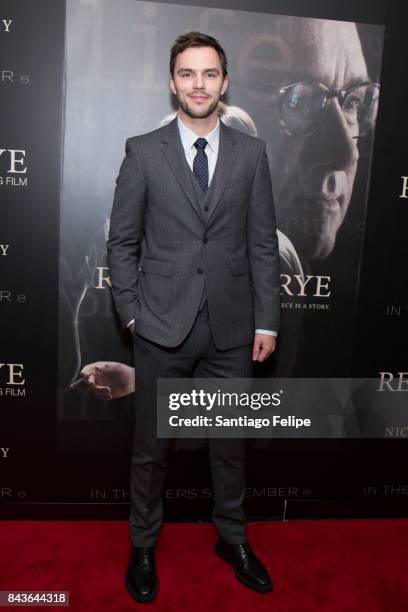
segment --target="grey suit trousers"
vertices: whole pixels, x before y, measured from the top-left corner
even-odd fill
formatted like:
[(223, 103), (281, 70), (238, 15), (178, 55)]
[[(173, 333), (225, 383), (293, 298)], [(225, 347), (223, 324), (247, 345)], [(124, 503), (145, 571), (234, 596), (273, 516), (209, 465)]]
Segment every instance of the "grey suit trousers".
[[(176, 347), (164, 347), (144, 338), (134, 331), (134, 352), (136, 379), (135, 404), (135, 424), (130, 476), (131, 506), (129, 525), (131, 540), (134, 546), (153, 546), (157, 542), (163, 517), (162, 493), (167, 464), (167, 457), (172, 441), (156, 436), (156, 378), (194, 377), (199, 378), (250, 378), (252, 374), (252, 344), (220, 351), (216, 347), (212, 337), (208, 316), (208, 307), (206, 302), (198, 313), (192, 328), (182, 343)], [(243, 505), (245, 490), (245, 440), (241, 438), (208, 438), (209, 454), (214, 495), (213, 520), (221, 536), (229, 543), (236, 544), (246, 541), (245, 516)]]

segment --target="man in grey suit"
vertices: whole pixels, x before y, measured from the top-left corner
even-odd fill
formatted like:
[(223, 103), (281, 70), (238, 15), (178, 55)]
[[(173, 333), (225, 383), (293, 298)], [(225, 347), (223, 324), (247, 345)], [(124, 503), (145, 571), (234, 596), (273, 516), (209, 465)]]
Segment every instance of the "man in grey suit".
[[(178, 115), (171, 123), (150, 133), (127, 140), (125, 157), (118, 177), (111, 217), (108, 244), (108, 258), (114, 301), (122, 326), (132, 332), (137, 383), (135, 397), (135, 426), (131, 470), (131, 500), (130, 529), (132, 548), (125, 584), (132, 597), (140, 602), (152, 601), (159, 592), (154, 553), (163, 515), (161, 496), (170, 441), (156, 436), (156, 378), (196, 377), (201, 378), (249, 378), (252, 374), (252, 361), (263, 361), (274, 351), (279, 324), (280, 298), (279, 258), (271, 184), (264, 142), (222, 124), (218, 117), (218, 101), (228, 87), (227, 62), (223, 49), (215, 38), (196, 32), (190, 32), (178, 38), (172, 47), (170, 61), (170, 87), (179, 104)], [(268, 572), (247, 542), (243, 504), (245, 485), (244, 438), (209, 438), (209, 451), (214, 493), (213, 519), (220, 535), (215, 548), (217, 555), (231, 564), (238, 579), (248, 587), (265, 594), (274, 588)]]

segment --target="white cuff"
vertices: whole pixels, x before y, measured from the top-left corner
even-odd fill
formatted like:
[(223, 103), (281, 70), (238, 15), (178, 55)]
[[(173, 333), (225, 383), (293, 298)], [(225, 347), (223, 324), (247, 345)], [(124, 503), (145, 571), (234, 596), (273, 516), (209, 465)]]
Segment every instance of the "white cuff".
[(259, 333), (267, 335), (271, 335), (272, 336), (277, 337), (278, 333), (274, 331), (261, 329), (257, 329), (256, 328), (255, 333)]

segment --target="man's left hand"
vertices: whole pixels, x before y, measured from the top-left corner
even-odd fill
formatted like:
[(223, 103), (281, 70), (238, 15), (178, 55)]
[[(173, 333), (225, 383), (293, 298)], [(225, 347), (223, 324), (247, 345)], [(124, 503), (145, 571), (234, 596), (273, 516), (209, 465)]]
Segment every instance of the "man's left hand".
[(252, 359), (254, 361), (262, 362), (266, 359), (275, 351), (276, 347), (276, 337), (268, 334), (256, 333), (255, 336), (253, 348)]

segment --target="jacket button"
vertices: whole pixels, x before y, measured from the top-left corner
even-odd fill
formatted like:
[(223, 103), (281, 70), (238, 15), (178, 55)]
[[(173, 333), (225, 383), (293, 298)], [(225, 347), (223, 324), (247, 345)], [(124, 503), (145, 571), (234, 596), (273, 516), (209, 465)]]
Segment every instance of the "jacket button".
[(208, 241), (208, 238), (206, 237), (207, 236), (203, 237), (203, 242), (205, 245)]
[(204, 208), (205, 211), (207, 212), (209, 209), (208, 205), (205, 205)]
[(197, 273), (199, 274), (203, 274), (203, 269), (199, 268), (197, 268)]

